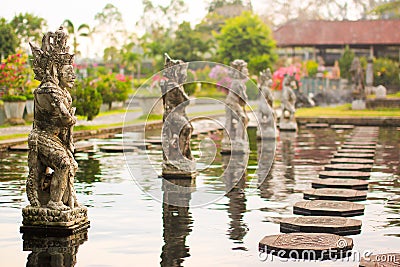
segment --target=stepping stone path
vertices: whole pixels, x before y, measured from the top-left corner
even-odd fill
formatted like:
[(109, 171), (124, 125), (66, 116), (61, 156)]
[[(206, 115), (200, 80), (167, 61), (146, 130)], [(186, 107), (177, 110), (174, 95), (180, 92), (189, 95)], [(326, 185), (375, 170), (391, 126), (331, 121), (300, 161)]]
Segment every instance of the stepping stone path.
[(306, 123), (306, 128), (328, 128), (329, 126), (329, 124), (325, 123), (308, 123), (307, 125)]
[(344, 149), (340, 149), (339, 148), (338, 153), (363, 153), (361, 154), (369, 153), (374, 154), (375, 152), (375, 150), (373, 149), (358, 149), (354, 148), (350, 149), (346, 148), (342, 148)]
[[(78, 142), (76, 143), (75, 144), (75, 153), (77, 152), (81, 152), (93, 149), (94, 145), (90, 143), (86, 142)], [(26, 152), (30, 150), (29, 149), (28, 144), (23, 144), (19, 145), (16, 145), (9, 148), (10, 151)]]
[(345, 257), (347, 252), (353, 248), (353, 240), (347, 237), (343, 237), (338, 235), (325, 233), (291, 233), (287, 234), (283, 234), (268, 236), (264, 237), (259, 243), (259, 252), (270, 253), (274, 255), (278, 255), (285, 258), (292, 258), (314, 260), (339, 259)]
[(346, 189), (363, 190), (368, 190), (368, 188), (369, 182), (364, 180), (350, 179), (329, 178), (325, 178), (327, 179), (318, 179), (313, 181), (312, 184), (312, 188), (342, 188)]
[(319, 173), (319, 177), (322, 178), (331, 178), (350, 179), (369, 179), (370, 177), (370, 172), (352, 171), (322, 171)]
[(372, 165), (358, 164), (327, 164), (329, 165), (325, 165), (324, 169), (327, 171), (336, 171), (334, 170), (341, 171), (363, 171), (367, 172), (371, 171), (372, 167)]
[(341, 130), (345, 130), (354, 129), (355, 126), (353, 125), (332, 125), (330, 126), (332, 129)]
[(354, 158), (335, 158), (330, 161), (331, 164), (363, 164), (372, 165), (374, 162), (374, 160), (372, 159)]
[(117, 153), (130, 152), (134, 152), (138, 150), (138, 148), (133, 146), (129, 146), (115, 145), (108, 145), (100, 147), (100, 151), (110, 153)]
[(280, 222), (280, 231), (284, 233), (300, 232), (309, 233), (319, 232), (322, 233), (330, 233), (340, 235), (352, 235), (359, 234), (361, 231), (362, 222), (359, 220), (347, 218), (330, 216), (302, 216), (300, 217), (296, 217), (282, 218)]
[(359, 201), (366, 200), (367, 194), (365, 191), (354, 190), (352, 189), (330, 188), (320, 188), (316, 189), (311, 189), (304, 191), (304, 199), (313, 199), (328, 200), (351, 201)]
[(370, 159), (374, 158), (374, 154), (372, 153), (335, 153), (334, 156), (336, 158), (365, 158)]
[(301, 201), (294, 204), (294, 208), (293, 210), (294, 214), (302, 215), (325, 216), (339, 216), (348, 217), (360, 215), (363, 215), (365, 207), (364, 205), (347, 201), (338, 201), (316, 200), (309, 200), (307, 201)]
[[(313, 200), (300, 201), (294, 204), (293, 213), (306, 216), (283, 218), (280, 222), (280, 231), (286, 234), (266, 236), (259, 242), (259, 251), (288, 258), (304, 258), (301, 251), (314, 251), (313, 255), (321, 255), (323, 249), (327, 250), (336, 248), (338, 253), (336, 256), (349, 256), (342, 253), (353, 247), (353, 239), (340, 236), (361, 233), (361, 220), (345, 218), (364, 214), (365, 206), (362, 204), (351, 202), (365, 200), (367, 196), (368, 182), (364, 180), (369, 178), (374, 162), (376, 143), (379, 133), (379, 127), (355, 127), (351, 125), (331, 125), (332, 129), (354, 129), (352, 133), (338, 149), (330, 163), (324, 166), (324, 170), (319, 173), (319, 179), (312, 181), (312, 189), (304, 190), (304, 198)], [(314, 124), (307, 124), (307, 128), (313, 128)], [(277, 253), (284, 250), (284, 254)], [(377, 265), (364, 265), (368, 267)], [(329, 253), (325, 256), (329, 258)]]

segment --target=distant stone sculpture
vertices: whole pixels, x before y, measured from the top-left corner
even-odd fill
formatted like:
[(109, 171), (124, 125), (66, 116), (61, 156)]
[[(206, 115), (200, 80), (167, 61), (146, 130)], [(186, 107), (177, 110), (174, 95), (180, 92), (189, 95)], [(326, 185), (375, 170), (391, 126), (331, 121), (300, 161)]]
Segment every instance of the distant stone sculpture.
[(276, 138), (276, 115), (273, 109), (273, 95), (271, 91), (271, 87), (273, 82), (272, 80), (272, 76), (271, 72), (269, 68), (268, 68), (260, 73), (260, 81), (258, 86), (260, 91), (259, 104), (258, 116), (259, 124), (259, 128), (257, 131), (257, 138), (261, 139)]
[(249, 120), (245, 108), (247, 102), (247, 98), (245, 80), (248, 74), (247, 64), (244, 60), (236, 59), (231, 64), (232, 69), (229, 72), (229, 76), (233, 79), (225, 102), (226, 106), (226, 123), (224, 131), (224, 136), (222, 142), (221, 153), (225, 154), (234, 153), (240, 153), (247, 152), (249, 148), (246, 137), (247, 131), (247, 127)]
[(291, 75), (285, 74), (283, 81), (282, 92), (282, 97), (281, 101), (282, 109), (279, 125), (280, 131), (297, 131), (297, 124), (295, 118), (295, 110), (296, 96), (292, 88), (292, 84), (295, 80), (295, 74)]
[(78, 166), (73, 155), (74, 147), (72, 132), (76, 119), (74, 115), (75, 109), (72, 105), (72, 99), (68, 89), (72, 89), (76, 77), (73, 68), (74, 55), (69, 53), (69, 48), (66, 44), (68, 36), (61, 26), (56, 32), (49, 32), (44, 35), (41, 48), (30, 43), (33, 56), (33, 70), (35, 74), (35, 79), (41, 82), (40, 86), (34, 91), (34, 115), (33, 128), (28, 138), (29, 153), (28, 158), (29, 175), (27, 179), (26, 188), (27, 195), (30, 205), (23, 209), (23, 221), (22, 232), (36, 226), (52, 226), (72, 228), (83, 227), (88, 227), (87, 214), (87, 209), (78, 204), (74, 187), (74, 178)]
[(190, 141), (193, 128), (186, 114), (186, 108), (190, 103), (188, 95), (186, 94), (182, 85), (187, 80), (187, 72), (188, 64), (180, 60), (173, 60), (165, 53), (165, 70), (162, 72), (165, 79), (161, 85), (164, 111), (163, 118), (163, 128), (162, 132), (163, 144), (163, 157), (162, 174), (164, 178), (193, 177), (196, 173), (196, 168), (195, 161), (191, 154)]
[(352, 97), (353, 95), (352, 109), (365, 109), (366, 107), (365, 101), (366, 99), (365, 89), (364, 78), (364, 72), (362, 68), (361, 63), (358, 57), (355, 57), (352, 62), (350, 69), (350, 71), (352, 79)]

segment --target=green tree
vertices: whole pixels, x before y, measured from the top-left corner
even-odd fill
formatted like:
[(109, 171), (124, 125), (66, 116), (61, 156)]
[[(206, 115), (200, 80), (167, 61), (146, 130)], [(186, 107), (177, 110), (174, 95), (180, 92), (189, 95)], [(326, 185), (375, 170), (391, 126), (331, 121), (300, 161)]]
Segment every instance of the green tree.
[(350, 82), (351, 78), (351, 75), (350, 70), (352, 62), (355, 56), (354, 52), (348, 47), (350, 46), (346, 46), (344, 51), (343, 54), (339, 60), (339, 64), (341, 76), (342, 77), (349, 80)]
[(378, 16), (379, 18), (386, 19), (390, 18), (391, 19), (396, 19), (400, 18), (400, 1), (398, 0), (396, 1), (392, 1), (381, 4), (374, 8), (370, 13)]
[(41, 40), (43, 35), (43, 31), (47, 24), (46, 20), (31, 13), (20, 13), (14, 16), (10, 23), (15, 30), (15, 33), (17, 37), (19, 42), (18, 44), (22, 50), (26, 50), (28, 46), (28, 42), (39, 43)]
[(4, 19), (6, 18), (0, 18), (0, 59), (3, 58), (7, 58), (9, 55), (14, 54), (18, 45), (18, 40), (13, 27)]
[(101, 94), (97, 91), (96, 86), (96, 82), (91, 79), (83, 79), (85, 80), (78, 81), (75, 88), (72, 93), (73, 100), (73, 104), (76, 108), (77, 115), (86, 116), (88, 121), (93, 120), (99, 113), (102, 102), (102, 98)]
[(89, 37), (90, 33), (90, 26), (87, 24), (80, 24), (76, 30), (75, 27), (71, 20), (66, 19), (63, 23), (64, 27), (67, 29), (69, 34), (73, 41), (73, 52), (75, 55), (79, 55), (80, 53), (80, 51), (78, 49), (79, 44), (77, 39), (80, 37)]
[(197, 31), (192, 29), (189, 22), (183, 22), (178, 26), (178, 30), (176, 32), (175, 37), (172, 43), (173, 50), (170, 52), (172, 57), (180, 59), (187, 62), (192, 61), (203, 60), (203, 54), (207, 52), (210, 48), (209, 42), (202, 40), (201, 33)]
[(374, 60), (373, 66), (374, 72), (374, 85), (377, 86), (377, 85), (392, 86), (398, 88), (400, 87), (400, 76), (399, 78), (400, 71), (400, 67), (397, 61), (394, 61), (390, 59), (386, 58), (379, 58)]
[(242, 59), (248, 62), (248, 67), (251, 72), (258, 72), (268, 67), (271, 68), (277, 57), (275, 51), (275, 40), (273, 39), (271, 30), (257, 15), (250, 12), (243, 12), (241, 16), (235, 17), (228, 20), (221, 30), (221, 32), (217, 37), (218, 44), (217, 53), (218, 58), (225, 64), (229, 64), (235, 59)]

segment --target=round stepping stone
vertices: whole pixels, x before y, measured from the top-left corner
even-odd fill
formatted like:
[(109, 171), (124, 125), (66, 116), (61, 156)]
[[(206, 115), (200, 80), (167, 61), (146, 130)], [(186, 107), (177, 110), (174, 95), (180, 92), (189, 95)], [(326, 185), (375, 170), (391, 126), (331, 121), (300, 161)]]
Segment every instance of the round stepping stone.
[(348, 217), (360, 215), (363, 215), (365, 207), (364, 205), (352, 202), (344, 201), (338, 201), (316, 200), (309, 200), (307, 201), (301, 201), (294, 204), (293, 213), (295, 214), (302, 215), (325, 216), (335, 216)]
[(370, 159), (374, 158), (374, 154), (370, 153), (335, 153), (334, 156), (336, 158), (365, 158)]
[(11, 151), (15, 151), (24, 152), (29, 151), (29, 149), (28, 144), (23, 144), (19, 145), (16, 145), (9, 147), (10, 152)]
[(374, 161), (373, 159), (354, 158), (335, 158), (330, 161), (331, 164), (368, 164), (373, 165)]
[(372, 146), (370, 145), (343, 145), (342, 144), (341, 149), (352, 149), (365, 150), (369, 150), (373, 149), (373, 150), (377, 147), (373, 145)]
[(350, 129), (354, 129), (354, 125), (331, 125), (330, 127), (333, 129), (343, 130)]
[(299, 217), (295, 217), (285, 218), (281, 219), (280, 224), (280, 231), (284, 233), (302, 232), (307, 233), (330, 233), (340, 235), (352, 235), (359, 234), (361, 231), (362, 222), (359, 220), (341, 217), (325, 216), (303, 216)]
[(81, 142), (77, 142), (79, 143), (75, 143), (75, 152), (81, 152), (93, 149), (94, 147), (95, 146), (91, 143)]
[(319, 174), (319, 178), (332, 178), (345, 179), (349, 178), (354, 179), (368, 179), (370, 178), (370, 174), (369, 172), (351, 171), (321, 171)]
[(329, 124), (325, 123), (307, 123), (306, 126), (306, 128), (328, 128), (329, 126)]
[(327, 171), (335, 171), (333, 170), (340, 171), (357, 171), (370, 172), (372, 168), (372, 165), (360, 164), (327, 164), (329, 165), (325, 165), (324, 169)]
[(375, 149), (351, 149), (343, 148), (338, 150), (338, 153), (363, 153), (361, 154), (370, 153), (375, 153)]
[(129, 143), (129, 146), (137, 147), (139, 149), (143, 150), (148, 149), (151, 145), (151, 144), (147, 142), (138, 141), (135, 141), (131, 142), (126, 142)]
[(111, 146), (104, 146), (100, 147), (100, 151), (110, 153), (117, 153), (128, 152), (132, 152), (137, 151), (137, 148), (132, 146), (113, 146), (109, 145)]
[(157, 139), (153, 138), (155, 139), (146, 139), (145, 142), (146, 143), (158, 145), (161, 145), (162, 143), (162, 139)]
[(354, 141), (347, 141), (343, 143), (346, 145), (362, 145), (375, 146), (376, 144), (376, 142), (370, 142)]
[(353, 240), (350, 238), (328, 233), (290, 233), (284, 234), (265, 236), (259, 243), (259, 252), (268, 253), (284, 258), (290, 258), (314, 260), (339, 259), (348, 256), (346, 252), (353, 248)]
[(319, 188), (317, 189), (313, 189), (305, 190), (304, 193), (304, 199), (311, 200), (313, 199), (326, 200), (351, 201), (359, 201), (366, 200), (367, 196), (367, 192), (366, 191), (362, 191), (350, 189), (328, 188)]
[(318, 179), (313, 181), (312, 184), (312, 188), (341, 188), (345, 189), (362, 190), (367, 190), (368, 188), (369, 182), (364, 180), (352, 179), (327, 178), (325, 179)]
[(367, 258), (362, 257), (359, 266), (362, 267), (378, 267), (376, 266), (383, 267), (391, 267), (400, 266), (400, 253), (384, 253), (386, 254), (382, 254), (372, 255)]

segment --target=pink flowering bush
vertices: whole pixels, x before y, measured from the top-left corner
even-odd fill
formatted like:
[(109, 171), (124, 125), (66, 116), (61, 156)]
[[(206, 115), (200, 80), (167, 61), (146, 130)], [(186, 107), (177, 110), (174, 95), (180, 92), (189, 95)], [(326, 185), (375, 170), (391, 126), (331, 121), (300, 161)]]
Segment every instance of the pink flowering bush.
[[(25, 94), (24, 89), (25, 83), (27, 82), (27, 78), (29, 74), (29, 68), (26, 63), (27, 63), (27, 55), (18, 53), (19, 54), (13, 54), (8, 56), (0, 65), (0, 89), (4, 90), (4, 94), (3, 99), (10, 98), (14, 98), (11, 96), (22, 96)], [(23, 100), (22, 98), (19, 100)]]
[(292, 75), (295, 73), (295, 79), (297, 82), (299, 86), (300, 84), (301, 74), (301, 70), (299, 66), (295, 65), (292, 65), (288, 67), (282, 67), (275, 71), (272, 78), (273, 79), (273, 83), (272, 88), (275, 90), (282, 90), (282, 84), (284, 77), (285, 74)]

